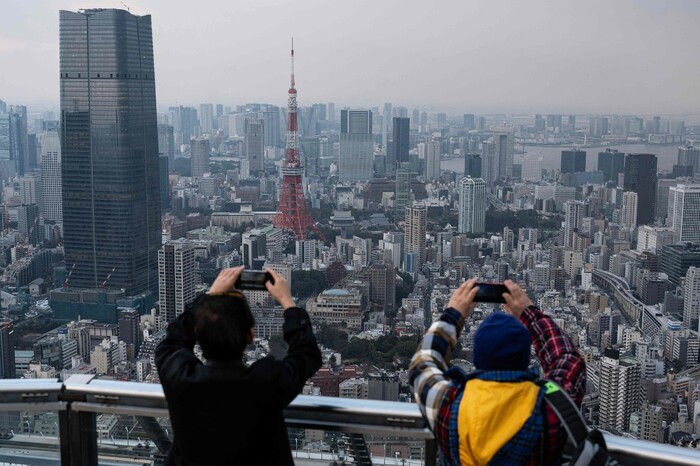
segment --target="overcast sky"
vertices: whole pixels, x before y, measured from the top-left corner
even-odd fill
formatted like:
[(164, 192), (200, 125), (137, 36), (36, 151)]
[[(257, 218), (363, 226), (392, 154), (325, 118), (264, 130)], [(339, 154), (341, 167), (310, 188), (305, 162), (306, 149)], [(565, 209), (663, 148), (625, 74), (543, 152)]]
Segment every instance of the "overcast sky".
[[(380, 106), (385, 102), (414, 107), (481, 113), (501, 112), (622, 113), (655, 114), (700, 113), (700, 0), (344, 0), (124, 0), (134, 15), (152, 14), (158, 105), (178, 104), (268, 102), (285, 105), (289, 78), (289, 43), (295, 37), (297, 86), (300, 105), (332, 101), (341, 106)], [(119, 1), (91, 0), (0, 0), (0, 98), (11, 103), (58, 105), (58, 10), (100, 7), (123, 7)]]

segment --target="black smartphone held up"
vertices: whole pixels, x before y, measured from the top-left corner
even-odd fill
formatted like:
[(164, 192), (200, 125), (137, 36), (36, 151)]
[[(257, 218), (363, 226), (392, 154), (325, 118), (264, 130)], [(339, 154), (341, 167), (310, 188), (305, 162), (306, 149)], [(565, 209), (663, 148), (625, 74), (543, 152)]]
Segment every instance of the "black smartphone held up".
[(235, 288), (241, 290), (267, 290), (265, 285), (267, 281), (274, 283), (274, 279), (270, 273), (265, 271), (249, 270), (243, 270), (235, 284)]
[(506, 303), (502, 295), (504, 293), (508, 293), (508, 288), (504, 285), (500, 283), (477, 283), (475, 284), (479, 289), (474, 300), (476, 302), (499, 303)]

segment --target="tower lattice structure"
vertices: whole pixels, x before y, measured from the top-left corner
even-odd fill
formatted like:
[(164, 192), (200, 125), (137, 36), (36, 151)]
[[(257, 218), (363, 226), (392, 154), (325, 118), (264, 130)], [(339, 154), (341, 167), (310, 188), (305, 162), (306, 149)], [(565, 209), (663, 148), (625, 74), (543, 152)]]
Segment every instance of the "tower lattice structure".
[(301, 163), (298, 146), (297, 103), (297, 92), (295, 88), (294, 61), (294, 50), (292, 41), (291, 56), (291, 85), (288, 92), (288, 123), (284, 164), (281, 170), (282, 174), (282, 187), (278, 207), (278, 211), (272, 222), (277, 228), (291, 230), (297, 240), (304, 240), (308, 229), (315, 231), (322, 240), (323, 236), (309, 212), (304, 195), (303, 180), (304, 169)]

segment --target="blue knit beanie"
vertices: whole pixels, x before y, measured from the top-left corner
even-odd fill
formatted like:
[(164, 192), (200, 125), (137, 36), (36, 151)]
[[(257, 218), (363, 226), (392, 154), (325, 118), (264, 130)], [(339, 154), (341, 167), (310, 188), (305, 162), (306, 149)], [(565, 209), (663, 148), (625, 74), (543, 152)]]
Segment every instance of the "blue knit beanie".
[(530, 357), (531, 336), (525, 326), (512, 315), (500, 312), (494, 312), (480, 325), (475, 334), (473, 362), (477, 370), (525, 370), (529, 367)]

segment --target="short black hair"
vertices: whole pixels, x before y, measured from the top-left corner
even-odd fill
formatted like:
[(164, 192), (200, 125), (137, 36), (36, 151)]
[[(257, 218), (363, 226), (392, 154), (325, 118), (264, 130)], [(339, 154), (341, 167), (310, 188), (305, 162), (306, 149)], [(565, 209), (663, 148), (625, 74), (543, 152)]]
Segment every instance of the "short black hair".
[(240, 359), (247, 345), (249, 332), (256, 324), (245, 296), (240, 293), (231, 293), (224, 295), (206, 295), (195, 308), (195, 335), (205, 358), (209, 360), (223, 360)]

